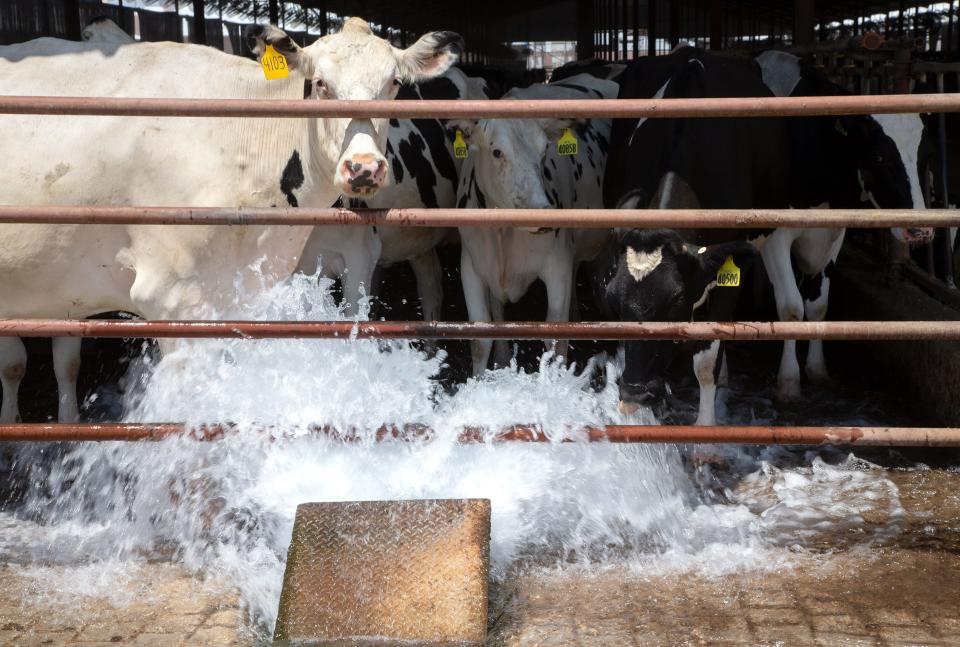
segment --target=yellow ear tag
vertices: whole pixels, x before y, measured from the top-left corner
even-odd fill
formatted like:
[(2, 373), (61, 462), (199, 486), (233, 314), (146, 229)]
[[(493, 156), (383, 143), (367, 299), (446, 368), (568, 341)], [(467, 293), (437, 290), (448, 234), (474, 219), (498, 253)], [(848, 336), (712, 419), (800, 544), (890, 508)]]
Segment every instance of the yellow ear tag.
[(271, 80), (289, 77), (289, 70), (287, 61), (284, 55), (276, 51), (273, 45), (268, 44), (261, 59), (261, 63), (266, 79)]
[(468, 147), (465, 141), (461, 130), (457, 129), (453, 146), (454, 150), (454, 154), (456, 158), (466, 158), (468, 155)]
[(716, 282), (718, 287), (738, 287), (740, 283), (741, 270), (734, 262), (732, 256), (728, 256), (723, 264), (719, 269), (717, 273)]
[(570, 156), (578, 154), (578, 141), (574, 136), (570, 128), (565, 128), (563, 134), (557, 143), (557, 150), (559, 155), (564, 156)]

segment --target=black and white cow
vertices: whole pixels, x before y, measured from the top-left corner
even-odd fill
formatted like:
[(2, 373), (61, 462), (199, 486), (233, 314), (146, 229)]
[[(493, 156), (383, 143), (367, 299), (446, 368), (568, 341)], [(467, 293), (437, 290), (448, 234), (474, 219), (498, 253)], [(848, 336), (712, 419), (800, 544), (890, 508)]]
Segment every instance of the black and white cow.
[[(451, 208), (455, 206), (458, 179), (463, 160), (456, 157), (453, 150), (453, 135), (446, 126), (446, 120), (430, 119), (390, 119), (386, 150), (391, 182), (370, 199), (350, 199), (350, 208)], [(435, 247), (451, 232), (446, 228), (417, 228), (389, 226), (375, 228), (378, 250), (360, 246), (352, 255), (375, 255), (361, 263), (364, 267), (371, 263), (383, 267), (408, 260), (414, 272), (425, 320), (436, 320), (440, 316), (442, 304), (442, 271)], [(433, 100), (488, 99), (485, 80), (468, 76), (456, 68), (452, 68), (440, 77), (416, 84), (404, 84), (398, 92), (396, 100)], [(311, 274), (316, 271), (318, 259), (322, 264), (321, 246), (325, 232), (320, 228), (311, 233), (298, 270)]]
[[(925, 208), (920, 181), (919, 157), (924, 134), (924, 125), (918, 114), (880, 114), (788, 119), (794, 157), (792, 207), (864, 208)], [(773, 284), (780, 319), (822, 321), (827, 312), (831, 271), (843, 241), (845, 229), (779, 229), (766, 240), (761, 252), (768, 276)], [(770, 50), (757, 58), (764, 82), (775, 96), (830, 96), (848, 93), (792, 54)], [(784, 344), (778, 379), (780, 398), (787, 400), (798, 399), (800, 394), (800, 372), (794, 340)], [(821, 339), (809, 342), (805, 371), (809, 379), (818, 383), (828, 380)], [(931, 239), (933, 231), (927, 228), (893, 229), (897, 238), (912, 245)], [(799, 282), (795, 279), (793, 264), (801, 274)]]
[[(908, 150), (865, 118), (810, 117), (806, 118), (638, 119), (615, 121), (605, 186), (606, 205), (633, 208), (805, 208), (823, 205), (849, 206), (849, 199), (868, 189), (878, 205), (890, 208), (919, 206), (912, 188), (917, 173)], [(831, 230), (771, 230), (686, 230), (681, 235), (696, 252), (710, 255), (714, 244), (747, 239), (760, 251), (773, 284), (781, 320), (822, 320), (826, 314), (827, 273), (843, 239)], [(632, 64), (621, 79), (621, 98), (671, 98), (772, 96), (755, 62), (718, 57), (692, 48), (683, 48), (670, 55)], [(719, 299), (726, 303), (738, 290), (708, 282), (702, 294), (678, 311), (666, 307), (664, 298), (651, 298), (649, 292), (693, 293), (682, 272), (667, 277), (671, 264), (661, 265), (665, 253), (659, 247), (671, 248), (669, 237), (660, 231), (661, 245), (646, 239), (646, 256), (634, 248), (634, 265), (647, 269), (633, 273), (635, 298), (651, 301), (641, 312), (620, 312), (634, 320), (689, 320), (724, 316), (726, 304), (713, 305)], [(645, 367), (666, 362), (663, 357), (652, 363), (652, 355), (673, 353), (675, 343), (637, 342), (633, 347), (620, 389), (626, 408), (661, 396), (658, 392), (642, 398), (645, 386), (659, 377)], [(704, 350), (695, 371), (702, 390), (698, 424), (714, 424), (713, 392), (723, 345), (714, 343)], [(793, 342), (787, 342), (778, 381), (778, 394), (786, 400), (799, 397), (799, 375)], [(807, 373), (817, 378), (825, 374), (822, 356), (815, 348)], [(896, 232), (909, 239), (925, 235), (923, 231)], [(805, 278), (799, 285), (792, 270), (791, 259)], [(620, 263), (629, 264), (628, 250), (622, 249)]]
[[(594, 208), (602, 206), (602, 180), (609, 140), (610, 120), (577, 121), (552, 119), (500, 119), (457, 123), (470, 148), (459, 185), (457, 205), (462, 208)], [(595, 256), (609, 232), (605, 230), (563, 229), (531, 230), (519, 228), (464, 228), (459, 228), (462, 243), (461, 275), (470, 321), (502, 320), (504, 303), (518, 301), (538, 278), (545, 284), (548, 298), (547, 321), (568, 321), (570, 313), (576, 264)], [(510, 90), (504, 99), (591, 99), (614, 98), (619, 90), (616, 83), (584, 74), (555, 83)], [(486, 369), (492, 344), (491, 340), (475, 340), (472, 344), (473, 371), (476, 376)], [(557, 143), (567, 130), (579, 141), (576, 155), (561, 155)], [(560, 355), (565, 353), (566, 343), (557, 344)]]
[[(743, 274), (750, 270), (757, 252), (748, 242), (736, 241), (701, 247), (685, 242), (676, 231), (667, 229), (625, 229), (617, 231), (598, 256), (594, 266), (594, 288), (601, 311), (606, 318), (625, 321), (729, 321), (733, 319), (741, 288), (733, 286), (716, 289), (718, 272), (730, 257)], [(701, 388), (697, 424), (714, 424), (714, 400), (716, 389), (716, 370), (722, 342), (625, 341), (625, 368), (619, 379), (621, 413), (632, 414), (641, 406), (653, 407), (659, 416), (667, 395), (665, 376), (679, 346), (693, 352), (693, 368)]]

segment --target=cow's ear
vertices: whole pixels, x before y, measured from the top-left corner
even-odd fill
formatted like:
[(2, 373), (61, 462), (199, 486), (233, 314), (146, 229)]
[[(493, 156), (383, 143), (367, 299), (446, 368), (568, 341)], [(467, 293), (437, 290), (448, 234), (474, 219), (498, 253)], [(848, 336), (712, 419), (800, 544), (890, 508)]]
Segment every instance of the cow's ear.
[(615, 209), (647, 209), (650, 201), (645, 191), (641, 188), (636, 188), (623, 195), (617, 203)]
[(403, 80), (409, 82), (416, 82), (430, 79), (442, 74), (450, 67), (456, 63), (465, 46), (463, 38), (457, 33), (449, 31), (428, 32), (415, 43), (405, 50), (396, 50), (400, 75)]
[(550, 142), (555, 142), (561, 138), (567, 129), (571, 129), (575, 130), (580, 128), (586, 124), (586, 120), (578, 119), (545, 119), (540, 122)]
[(687, 253), (694, 255), (697, 259), (703, 285), (707, 285), (711, 282), (717, 280), (718, 273), (730, 257), (743, 276), (746, 271), (751, 268), (758, 255), (755, 247), (749, 243), (742, 241), (737, 241), (698, 248), (687, 244)]
[(452, 139), (456, 137), (457, 130), (460, 132), (465, 142), (470, 144), (473, 137), (479, 124), (479, 120), (461, 119), (454, 119), (446, 121), (446, 128)]
[(255, 24), (248, 27), (245, 32), (245, 36), (248, 46), (258, 59), (262, 57), (268, 45), (272, 45), (275, 50), (286, 58), (289, 69), (297, 69), (303, 58), (301, 49), (286, 32), (273, 25), (263, 25)]

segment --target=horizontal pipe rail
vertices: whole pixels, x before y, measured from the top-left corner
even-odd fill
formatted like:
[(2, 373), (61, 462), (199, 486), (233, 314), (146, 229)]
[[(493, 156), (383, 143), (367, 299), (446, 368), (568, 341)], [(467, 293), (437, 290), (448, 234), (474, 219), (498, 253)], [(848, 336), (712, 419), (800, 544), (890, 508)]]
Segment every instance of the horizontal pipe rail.
[(915, 94), (910, 95), (672, 99), (516, 100), (341, 101), (133, 98), (76, 97), (66, 96), (0, 96), (0, 114), (178, 117), (335, 118), (589, 118), (637, 118), (797, 116), (896, 113), (960, 112), (960, 94)]
[[(586, 427), (558, 436), (565, 442), (660, 443), (709, 443), (726, 444), (951, 447), (960, 446), (960, 428), (862, 427), (833, 426), (828, 427), (718, 426), (672, 426), (612, 425), (604, 427)], [(215, 425), (192, 427), (177, 423), (145, 424), (99, 424), (66, 423), (62, 424), (0, 424), (0, 442), (67, 442), (156, 441), (177, 437), (201, 441), (215, 441), (234, 433), (236, 429), (229, 425)], [(493, 431), (480, 427), (465, 427), (459, 435), (458, 442), (465, 444), (511, 442), (552, 442), (551, 435), (536, 425), (516, 425)], [(374, 436), (375, 440), (431, 441), (436, 433), (424, 425), (383, 425)], [(312, 429), (314, 434), (345, 442), (363, 441), (363, 437), (355, 431), (341, 432), (330, 427), (318, 426)], [(267, 427), (262, 430), (272, 438), (283, 439), (285, 433)]]
[(619, 340), (728, 340), (759, 341), (790, 340), (878, 340), (889, 341), (922, 340), (960, 341), (960, 321), (890, 321), (762, 322), (454, 322), (434, 321), (216, 321), (198, 320), (184, 321), (15, 319), (0, 319), (0, 337), (197, 338), (225, 338), (400, 339)]
[(960, 209), (759, 209), (746, 210), (726, 209), (563, 209), (437, 209), (415, 208), (387, 209), (303, 208), (238, 208), (87, 206), (24, 206), (0, 205), (0, 223), (66, 224), (227, 225), (267, 225), (451, 227), (515, 227), (538, 228), (563, 226), (573, 228), (619, 227), (714, 228), (752, 229), (757, 228), (863, 228), (919, 226), (934, 227), (960, 227)]

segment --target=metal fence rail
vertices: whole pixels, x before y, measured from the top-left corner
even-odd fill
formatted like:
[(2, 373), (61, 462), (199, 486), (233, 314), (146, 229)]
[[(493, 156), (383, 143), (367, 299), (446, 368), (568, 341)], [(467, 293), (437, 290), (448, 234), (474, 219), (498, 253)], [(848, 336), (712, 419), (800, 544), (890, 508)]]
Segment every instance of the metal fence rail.
[(389, 339), (628, 340), (727, 340), (750, 341), (801, 340), (864, 340), (887, 341), (922, 340), (960, 341), (960, 321), (931, 322), (927, 321), (719, 322), (457, 322), (431, 321), (210, 321), (200, 320), (178, 321), (111, 320), (0, 319), (0, 337), (195, 338), (231, 338)]
[(242, 117), (281, 118), (329, 117), (336, 118), (534, 118), (543, 117), (566, 118), (655, 118), (801, 116), (896, 113), (927, 113), (960, 111), (960, 94), (916, 94), (908, 95), (859, 96), (663, 99), (527, 100), (340, 101), (128, 98), (77, 97), (71, 96), (0, 96), (0, 114), (238, 118)]
[(588, 228), (637, 227), (684, 229), (703, 227), (741, 229), (786, 227), (791, 228), (868, 228), (922, 226), (927, 227), (960, 227), (960, 210), (948, 209), (666, 209), (439, 209), (417, 208), (382, 209), (308, 208), (240, 208), (97, 206), (22, 206), (0, 205), (0, 223), (199, 225), (265, 225), (449, 227), (517, 227), (540, 228), (549, 227)]
[[(493, 430), (479, 426), (463, 428), (458, 435), (458, 442), (465, 444), (515, 442), (591, 442), (630, 443), (709, 443), (744, 444), (944, 447), (960, 445), (960, 428), (870, 427), (832, 426), (828, 427), (719, 426), (715, 427), (643, 425), (616, 425), (559, 430), (554, 435), (535, 425), (516, 425)], [(68, 442), (157, 441), (173, 438), (181, 438), (199, 441), (216, 441), (237, 432), (237, 428), (229, 424), (206, 425), (194, 427), (176, 423), (89, 424), (62, 423), (58, 424), (0, 424), (0, 442)], [(345, 442), (386, 441), (390, 440), (428, 442), (436, 437), (436, 432), (424, 424), (383, 425), (371, 435), (362, 435), (356, 430), (339, 430), (326, 426), (314, 426), (310, 434)], [(260, 431), (272, 439), (296, 438), (302, 435), (264, 426)]]
[[(801, 116), (894, 113), (960, 112), (960, 94), (916, 95), (556, 101), (320, 101), (0, 96), (0, 114), (38, 115), (257, 118), (535, 118), (651, 118)], [(783, 340), (787, 339), (960, 340), (960, 322), (649, 322), (549, 323), (206, 321), (73, 320), (0, 320), (0, 337), (116, 337), (394, 339), (598, 339)], [(855, 227), (960, 226), (960, 212), (949, 210), (562, 210), (395, 209), (391, 210), (45, 206), (0, 206), (0, 223), (276, 225), (391, 225), (421, 227), (491, 226), (498, 227), (654, 227), (681, 228)], [(721, 427), (616, 425), (563, 431), (565, 439), (627, 443), (710, 443), (960, 447), (960, 428), (727, 426)], [(228, 424), (191, 428), (178, 424), (0, 424), (0, 441), (112, 441), (159, 440), (173, 436), (213, 441), (237, 430)], [(553, 437), (538, 426), (520, 425), (491, 431), (480, 427), (466, 427), (457, 435), (460, 442), (548, 442)], [(379, 440), (430, 440), (436, 433), (422, 424), (383, 425), (374, 436)], [(312, 432), (344, 441), (363, 441), (357, 431), (318, 426)], [(280, 440), (283, 430), (264, 428), (262, 432)]]

